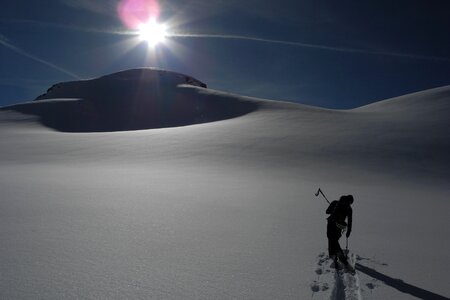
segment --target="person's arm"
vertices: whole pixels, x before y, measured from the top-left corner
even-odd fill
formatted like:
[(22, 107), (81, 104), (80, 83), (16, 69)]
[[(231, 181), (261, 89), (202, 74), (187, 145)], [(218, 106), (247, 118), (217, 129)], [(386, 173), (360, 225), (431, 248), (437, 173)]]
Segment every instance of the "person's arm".
[(349, 211), (349, 213), (347, 217), (348, 219), (348, 223), (346, 237), (348, 238), (350, 236), (352, 228), (352, 209), (350, 206)]

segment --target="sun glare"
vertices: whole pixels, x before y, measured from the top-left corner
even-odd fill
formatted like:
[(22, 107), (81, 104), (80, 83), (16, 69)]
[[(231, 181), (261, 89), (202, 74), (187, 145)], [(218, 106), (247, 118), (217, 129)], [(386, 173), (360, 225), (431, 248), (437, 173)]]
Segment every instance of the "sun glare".
[(154, 20), (150, 20), (150, 21), (146, 23), (139, 26), (139, 36), (142, 41), (146, 41), (149, 46), (153, 47), (165, 41), (166, 36), (167, 34), (166, 30), (166, 26), (163, 24), (159, 24)]

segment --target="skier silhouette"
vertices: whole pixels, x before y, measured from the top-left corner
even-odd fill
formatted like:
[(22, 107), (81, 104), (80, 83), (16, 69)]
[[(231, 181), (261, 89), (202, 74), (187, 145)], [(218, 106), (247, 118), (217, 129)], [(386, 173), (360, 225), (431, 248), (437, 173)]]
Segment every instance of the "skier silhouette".
[[(342, 231), (346, 230), (346, 235), (347, 239), (350, 236), (352, 228), (352, 210), (351, 205), (354, 200), (352, 195), (345, 195), (340, 197), (339, 201), (337, 200), (332, 201), (326, 211), (326, 213), (330, 215), (327, 219), (328, 220), (327, 227), (328, 249), (330, 258), (332, 258), (334, 262), (335, 268), (339, 268), (338, 260), (342, 262), (345, 267), (349, 267), (349, 264), (347, 258), (342, 249), (339, 243), (339, 240), (342, 235)], [(348, 219), (346, 224), (345, 219)]]

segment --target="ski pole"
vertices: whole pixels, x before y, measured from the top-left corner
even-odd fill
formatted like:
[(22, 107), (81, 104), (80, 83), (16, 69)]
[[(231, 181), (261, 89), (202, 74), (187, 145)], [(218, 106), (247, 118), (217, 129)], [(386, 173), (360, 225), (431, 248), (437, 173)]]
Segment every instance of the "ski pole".
[(315, 194), (316, 197), (319, 196), (319, 193), (322, 194), (322, 195), (329, 204), (331, 203), (329, 201), (322, 191), (320, 187), (317, 192)]
[(348, 236), (346, 239), (346, 252), (345, 250), (346, 255), (346, 259), (348, 259), (348, 252), (349, 254), (348, 245)]

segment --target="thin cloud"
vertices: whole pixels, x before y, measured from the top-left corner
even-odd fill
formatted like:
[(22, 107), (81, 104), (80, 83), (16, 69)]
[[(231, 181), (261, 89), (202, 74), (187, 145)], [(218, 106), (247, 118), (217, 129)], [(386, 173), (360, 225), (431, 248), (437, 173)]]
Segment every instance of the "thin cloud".
[(52, 63), (48, 61), (42, 59), (27, 52), (11, 43), (7, 38), (2, 35), (0, 35), (0, 45), (1, 45), (15, 52), (16, 53), (33, 60), (65, 74), (75, 79), (81, 79), (79, 76)]
[(439, 61), (446, 62), (450, 62), (450, 58), (442, 57), (428, 56), (402, 53), (379, 51), (361, 49), (344, 47), (338, 47), (315, 44), (296, 42), (280, 40), (260, 38), (256, 37), (237, 35), (226, 35), (204, 34), (176, 33), (168, 35), (171, 37), (190, 38), (205, 38), (226, 39), (243, 40), (285, 45), (298, 47), (307, 48), (330, 51), (371, 55), (379, 55), (412, 59), (425, 60)]

